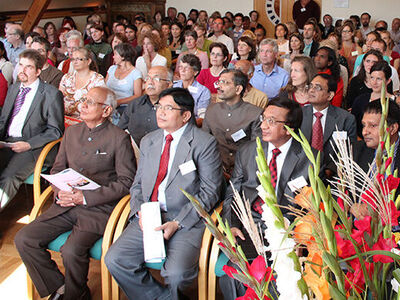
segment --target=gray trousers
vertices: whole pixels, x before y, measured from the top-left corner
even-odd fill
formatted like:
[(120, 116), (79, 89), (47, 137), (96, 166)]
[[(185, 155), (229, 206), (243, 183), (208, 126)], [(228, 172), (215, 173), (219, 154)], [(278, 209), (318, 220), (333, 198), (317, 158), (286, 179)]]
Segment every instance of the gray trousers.
[[(105, 257), (105, 262), (110, 272), (129, 299), (178, 299), (182, 298), (181, 293), (188, 289), (197, 277), (198, 271), (198, 263), (200, 251), (200, 243), (196, 243), (190, 242), (191, 231), (183, 229), (175, 233), (169, 241), (165, 241), (167, 258), (161, 270), (161, 275), (164, 279), (167, 286), (166, 288), (153, 278), (144, 264), (143, 235), (139, 225), (138, 218), (134, 218), (124, 231), (117, 241), (111, 247)], [(198, 236), (198, 229), (194, 229), (197, 230), (193, 236)]]

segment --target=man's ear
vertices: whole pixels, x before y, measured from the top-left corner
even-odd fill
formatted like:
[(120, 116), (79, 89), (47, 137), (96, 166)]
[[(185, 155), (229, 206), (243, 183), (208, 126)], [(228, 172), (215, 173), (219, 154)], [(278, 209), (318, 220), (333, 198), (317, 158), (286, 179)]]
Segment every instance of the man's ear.
[(396, 134), (397, 132), (398, 134), (399, 128), (399, 124), (397, 123), (395, 123), (388, 126), (389, 135), (392, 136)]
[(240, 85), (238, 85), (235, 87), (236, 93), (236, 95), (240, 95), (243, 89), (244, 88)]
[(192, 115), (190, 111), (184, 111), (183, 114), (183, 119), (184, 123), (187, 123), (190, 119)]
[(113, 109), (112, 108), (111, 106), (106, 106), (103, 111), (102, 117), (105, 118), (107, 118), (111, 116), (112, 114)]
[(335, 92), (331, 92), (333, 91), (329, 92), (329, 98), (328, 96), (329, 101), (331, 101), (335, 95)]

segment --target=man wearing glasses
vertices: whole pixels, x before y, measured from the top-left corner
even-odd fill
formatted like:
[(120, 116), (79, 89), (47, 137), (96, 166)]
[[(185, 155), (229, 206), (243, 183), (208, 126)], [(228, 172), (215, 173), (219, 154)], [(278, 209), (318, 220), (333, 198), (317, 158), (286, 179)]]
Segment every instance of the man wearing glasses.
[(259, 116), (260, 116), (263, 110), (256, 106), (247, 102), (243, 101), (243, 96), (247, 88), (248, 82), (248, 77), (242, 72), (238, 70), (226, 70), (221, 73), (220, 79), (217, 81), (218, 85), (218, 98), (224, 101), (211, 104), (207, 109), (203, 123), (203, 129), (216, 137), (223, 162), (224, 174), (228, 180), (233, 170), (235, 159), (235, 155), (240, 146), (256, 137), (261, 135)]
[(331, 75), (325, 74), (317, 74), (313, 79), (308, 87), (308, 97), (310, 105), (303, 107), (303, 121), (301, 125), (301, 130), (308, 140), (313, 148), (324, 153), (325, 176), (330, 179), (336, 171), (336, 168), (330, 155), (336, 155), (330, 142), (334, 142), (334, 138), (348, 138), (352, 141), (355, 141), (357, 136), (355, 118), (352, 114), (345, 110), (332, 105), (331, 101), (335, 95), (337, 87), (337, 82)]
[(18, 62), (18, 57), (20, 53), (25, 50), (25, 45), (23, 40), (24, 34), (22, 27), (18, 24), (10, 24), (6, 29), (5, 34), (6, 32), (4, 43), (5, 49), (7, 53), (8, 60), (14, 65), (12, 66), (16, 67)]
[[(161, 92), (159, 102), (155, 105), (156, 109), (157, 123), (160, 129), (152, 132), (141, 140), (138, 171), (130, 191), (131, 197), (130, 223), (120, 237), (111, 247), (105, 257), (105, 262), (110, 272), (129, 299), (187, 299), (180, 297), (197, 277), (199, 257), (204, 226), (203, 222), (191, 203), (181, 191), (182, 189), (194, 196), (208, 213), (216, 206), (220, 195), (222, 179), (221, 161), (215, 138), (196, 127), (194, 116), (194, 101), (188, 90), (181, 88), (172, 88)], [(161, 275), (165, 280), (166, 286), (161, 285), (151, 275), (145, 264), (143, 242), (141, 205), (148, 202), (160, 202), (162, 225), (155, 230), (163, 230), (166, 248), (166, 258), (161, 269)]]
[[(50, 294), (50, 299), (62, 299), (67, 300), (84, 299), (90, 299), (90, 291), (87, 285), (89, 258), (88, 252), (93, 245), (103, 234), (108, 218), (117, 202), (128, 193), (136, 172), (136, 161), (131, 146), (129, 136), (120, 129), (112, 124), (108, 119), (116, 105), (115, 95), (112, 91), (104, 87), (96, 87), (91, 89), (81, 103), (80, 111), (83, 122), (69, 127), (66, 131), (57, 156), (51, 172), (53, 175), (70, 167), (100, 185), (96, 190), (80, 190), (75, 188), (70, 191), (62, 191), (53, 186), (55, 198), (50, 208), (34, 221), (18, 232), (15, 238), (16, 246), (31, 278), (42, 298)], [(65, 276), (60, 272), (46, 249), (49, 242), (53, 240), (59, 235), (69, 230), (73, 231), (61, 248), (61, 252), (65, 269)]]
[[(261, 116), (262, 144), (266, 159), (271, 172), (271, 182), (275, 189), (278, 205), (283, 206), (288, 206), (290, 197), (294, 197), (295, 191), (308, 184), (308, 169), (310, 164), (300, 144), (294, 140), (284, 126), (285, 124), (296, 132), (300, 127), (302, 120), (302, 111), (300, 106), (297, 102), (280, 96), (269, 101), (266, 108)], [(258, 168), (255, 160), (256, 154), (256, 141), (250, 141), (238, 150), (235, 161), (235, 165), (231, 180), (234, 187), (240, 195), (244, 194), (245, 198), (249, 200), (252, 210), (254, 221), (262, 226), (261, 218), (263, 201), (258, 195), (257, 188), (260, 184), (256, 174)], [(257, 253), (247, 233), (236, 215), (231, 208), (233, 197), (233, 191), (230, 185), (227, 190), (223, 208), (223, 217), (228, 220), (233, 234), (244, 251), (247, 258), (251, 260), (257, 257)], [(246, 288), (241, 284), (225, 275), (220, 278), (219, 283), (225, 299), (234, 299), (245, 294)], [(282, 208), (283, 213), (286, 214), (287, 210)], [(290, 215), (285, 216), (290, 219)]]
[(120, 118), (118, 125), (121, 129), (128, 130), (138, 147), (142, 138), (147, 134), (158, 128), (156, 118), (156, 113), (154, 106), (158, 101), (159, 96), (162, 91), (172, 86), (172, 74), (165, 66), (154, 66), (149, 70), (148, 75), (144, 78), (145, 86), (145, 94), (130, 102)]

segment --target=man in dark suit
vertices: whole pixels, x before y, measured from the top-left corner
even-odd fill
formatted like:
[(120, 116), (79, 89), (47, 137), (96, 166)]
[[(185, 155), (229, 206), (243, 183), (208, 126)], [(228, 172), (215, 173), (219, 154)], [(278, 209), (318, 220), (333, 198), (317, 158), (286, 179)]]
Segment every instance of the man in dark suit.
[[(289, 197), (294, 197), (295, 188), (290, 184), (296, 182), (300, 183), (295, 185), (297, 189), (307, 185), (309, 162), (300, 144), (294, 140), (284, 126), (285, 124), (297, 132), (302, 122), (302, 112), (299, 104), (287, 98), (281, 97), (270, 100), (262, 116), (262, 144), (271, 173), (275, 170), (276, 176), (272, 183), (275, 187), (278, 204), (282, 206), (289, 206)], [(235, 165), (231, 180), (234, 187), (240, 194), (244, 194), (250, 203), (254, 220), (262, 225), (261, 218), (263, 201), (259, 198), (257, 188), (260, 184), (256, 174), (257, 166), (255, 159), (256, 155), (256, 141), (251, 141), (240, 148), (236, 155)], [(236, 215), (231, 209), (233, 198), (232, 187), (228, 187), (223, 209), (223, 215), (229, 222), (233, 234), (241, 245), (248, 259), (254, 259), (257, 254), (247, 233)], [(245, 293), (245, 287), (226, 275), (219, 281), (225, 299), (235, 299)], [(288, 211), (283, 209), (284, 214)]]
[(317, 52), (319, 47), (319, 43), (315, 40), (316, 31), (316, 27), (317, 25), (312, 21), (307, 21), (304, 25), (304, 29), (303, 34), (305, 47), (303, 51), (304, 51), (304, 55), (311, 57), (315, 56)]
[(331, 75), (324, 74), (318, 74), (312, 80), (308, 88), (308, 93), (310, 105), (303, 107), (303, 121), (301, 125), (301, 130), (311, 144), (313, 148), (324, 153), (325, 175), (329, 178), (336, 172), (336, 168), (330, 156), (335, 154), (331, 144), (335, 137), (340, 138), (349, 138), (354, 141), (356, 140), (356, 125), (354, 116), (345, 110), (331, 105), (330, 102), (334, 97), (337, 86), (336, 82)]
[[(16, 246), (31, 278), (42, 298), (52, 293), (51, 299), (59, 299), (63, 293), (63, 300), (90, 299), (90, 292), (87, 285), (89, 258), (88, 252), (93, 245), (103, 234), (108, 218), (119, 199), (127, 194), (132, 183), (136, 170), (136, 163), (128, 135), (108, 121), (116, 102), (114, 93), (106, 88), (102, 87), (97, 87), (90, 90), (82, 102), (81, 115), (83, 122), (68, 128), (62, 141), (59, 152), (51, 172), (53, 175), (70, 167), (102, 186), (94, 190), (80, 190), (75, 188), (70, 191), (62, 191), (53, 186), (55, 198), (54, 202), (48, 210), (31, 223), (18, 232), (15, 238)], [(73, 229), (66, 242), (61, 248), (61, 252), (65, 269), (65, 277), (59, 270), (46, 249), (48, 243), (62, 233)]]
[[(0, 212), (16, 194), (19, 187), (28, 176), (33, 173), (35, 162), (44, 146), (48, 143), (61, 137), (64, 130), (64, 106), (61, 92), (54, 87), (44, 83), (39, 78), (44, 62), (43, 57), (35, 50), (28, 49), (21, 53), (18, 66), (18, 77), (20, 82), (13, 85), (9, 88), (0, 117), (0, 140), (12, 143), (10, 147), (0, 149)], [(56, 153), (52, 152), (48, 158), (47, 165), (53, 161)]]
[[(206, 211), (212, 211), (219, 199), (222, 181), (222, 170), (220, 156), (215, 138), (209, 134), (196, 127), (194, 119), (194, 101), (187, 89), (177, 88), (172, 88), (161, 92), (159, 102), (156, 106), (157, 123), (160, 129), (150, 133), (142, 139), (140, 147), (140, 157), (138, 171), (131, 189), (131, 206), (130, 223), (120, 237), (111, 247), (105, 257), (105, 261), (109, 270), (129, 299), (179, 299), (179, 295), (186, 290), (197, 276), (201, 241), (204, 229), (204, 224), (191, 203), (179, 189), (183, 189), (197, 198)], [(159, 201), (161, 209), (162, 226), (155, 230), (163, 230), (166, 243), (166, 258), (160, 273), (164, 277), (167, 287), (162, 286), (150, 274), (144, 263), (143, 235), (141, 225), (141, 205), (151, 201)]]

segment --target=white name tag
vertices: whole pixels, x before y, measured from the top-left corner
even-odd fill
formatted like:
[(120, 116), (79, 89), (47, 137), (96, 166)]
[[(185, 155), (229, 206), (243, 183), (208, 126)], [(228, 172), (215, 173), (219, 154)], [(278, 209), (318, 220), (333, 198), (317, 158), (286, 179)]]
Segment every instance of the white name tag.
[(358, 51), (355, 51), (351, 52), (351, 55), (354, 56), (358, 56)]
[(178, 49), (174, 52), (176, 52), (176, 54), (180, 54), (182, 51)]
[(231, 135), (231, 136), (234, 141), (235, 142), (236, 142), (245, 137), (246, 137), (246, 134), (243, 129), (241, 129), (239, 130)]
[(103, 59), (105, 56), (105, 54), (103, 53), (99, 53), (98, 56), (99, 58)]
[(332, 135), (333, 139), (347, 139), (347, 132), (345, 131), (334, 131)]
[(306, 10), (306, 8), (301, 8), (301, 12), (305, 12)]
[(190, 160), (190, 161), (184, 163), (179, 166), (181, 173), (183, 176), (191, 172), (196, 170), (196, 167), (193, 161), (194, 160)]
[(189, 85), (188, 89), (190, 93), (197, 94), (198, 92), (198, 87), (190, 86)]
[(288, 182), (288, 185), (291, 191), (294, 192), (302, 188), (307, 185), (307, 182), (303, 176), (301, 176)]

